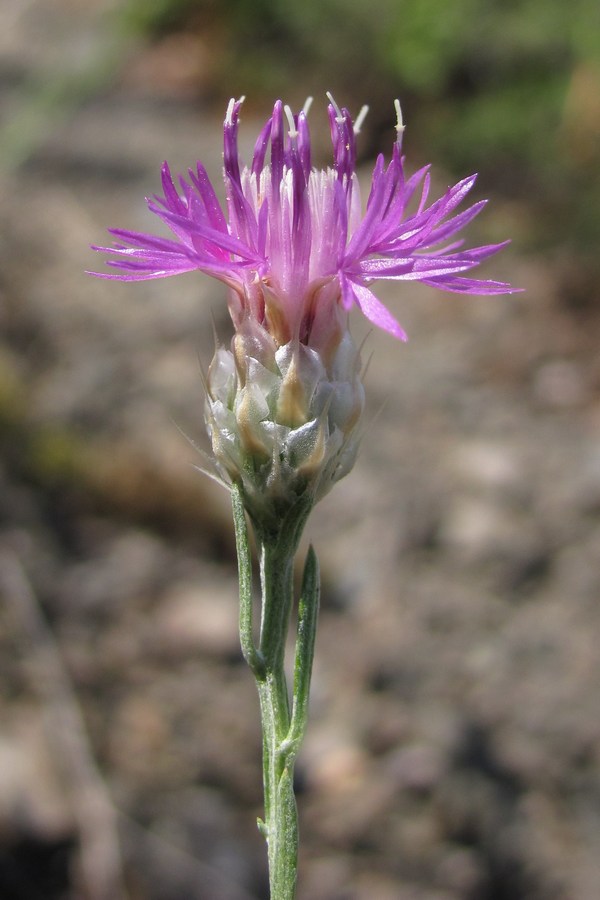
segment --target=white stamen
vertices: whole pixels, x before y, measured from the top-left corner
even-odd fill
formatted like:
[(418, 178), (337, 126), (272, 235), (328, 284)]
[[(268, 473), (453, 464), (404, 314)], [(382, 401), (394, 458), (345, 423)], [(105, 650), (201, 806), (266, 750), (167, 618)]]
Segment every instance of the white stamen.
[(296, 128), (292, 111), (290, 105), (284, 105), (284, 112), (287, 118), (289, 126), (289, 136), (292, 141), (298, 136), (298, 132)]
[(237, 102), (232, 97), (230, 100), (227, 108), (225, 120), (225, 124), (231, 126), (233, 123), (233, 115), (234, 109), (236, 105), (241, 105), (245, 100), (245, 95), (242, 95)]
[(398, 139), (400, 139), (405, 129), (405, 126), (403, 120), (402, 112), (399, 99), (396, 99), (394, 102), (395, 109), (397, 117), (397, 123), (395, 127), (397, 134)]
[(326, 96), (327, 96), (336, 113), (336, 120), (339, 124), (343, 124), (344, 120), (344, 117), (339, 107), (332, 96), (331, 92), (326, 92)]
[(357, 117), (353, 127), (354, 133), (355, 135), (359, 134), (363, 123), (368, 113), (369, 109), (368, 105), (363, 105)]
[(310, 96), (306, 99), (302, 112), (303, 112), (305, 116), (308, 116), (308, 114), (313, 102), (313, 98), (314, 97)]

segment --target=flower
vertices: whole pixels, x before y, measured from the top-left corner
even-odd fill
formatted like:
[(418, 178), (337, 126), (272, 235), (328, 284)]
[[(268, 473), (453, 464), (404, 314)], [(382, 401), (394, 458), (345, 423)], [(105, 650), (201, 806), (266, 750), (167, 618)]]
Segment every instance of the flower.
[(430, 177), (427, 166), (406, 179), (401, 148), (404, 125), (397, 100), (396, 139), (388, 167), (381, 156), (377, 159), (364, 215), (356, 172), (356, 137), (367, 110), (364, 106), (356, 121), (330, 97), (329, 118), (333, 148), (333, 166), (323, 171), (312, 167), (306, 106), (297, 116), (279, 101), (258, 136), (250, 168), (240, 166), (237, 141), (241, 101), (230, 100), (224, 123), (225, 212), (201, 162), (175, 185), (166, 161), (162, 169), (163, 196), (147, 200), (149, 208), (173, 231), (174, 239), (118, 229), (110, 230), (118, 242), (111, 248), (93, 248), (112, 255), (108, 263), (120, 272), (99, 276), (132, 282), (169, 276), (198, 269), (230, 286), (229, 307), (235, 330), (230, 350), (218, 346), (206, 379), (205, 417), (217, 466), (223, 478), (240, 486), (245, 507), (259, 530), (275, 533), (298, 505), (313, 504), (353, 467), (359, 442), (359, 426), (364, 406), (360, 356), (348, 329), (349, 309), (356, 304), (370, 321), (400, 339), (407, 338), (401, 326), (370, 289), (375, 280), (419, 281), (449, 291), (479, 294), (512, 292), (509, 284), (471, 279), (465, 274), (504, 245), (499, 243), (465, 250), (455, 235), (481, 211), (486, 201), (480, 201), (461, 212), (455, 212), (474, 185), (475, 175), (461, 181), (428, 206)]
[(329, 118), (333, 148), (333, 168), (313, 169), (306, 107), (297, 116), (279, 100), (258, 137), (250, 167), (240, 167), (237, 140), (241, 101), (230, 100), (224, 123), (224, 176), (226, 191), (226, 214), (201, 162), (175, 185), (166, 161), (161, 169), (164, 196), (148, 199), (148, 208), (172, 229), (174, 240), (117, 228), (109, 231), (117, 240), (113, 247), (93, 247), (112, 256), (107, 264), (120, 270), (118, 274), (92, 273), (101, 277), (132, 281), (160, 278), (200, 269), (231, 287), (230, 311), (236, 328), (249, 316), (266, 327), (279, 347), (294, 338), (305, 344), (320, 339), (314, 328), (322, 328), (336, 305), (347, 311), (355, 304), (371, 322), (400, 339), (407, 339), (401, 326), (370, 288), (375, 280), (416, 281), (448, 291), (469, 294), (501, 294), (515, 291), (508, 283), (470, 278), (465, 274), (508, 242), (467, 249), (454, 236), (484, 208), (485, 199), (460, 212), (455, 212), (475, 184), (475, 174), (450, 187), (442, 197), (427, 205), (430, 185), (428, 165), (406, 178), (401, 148), (404, 127), (398, 100), (395, 144), (387, 168), (382, 155), (376, 160), (364, 216), (356, 171), (356, 137), (368, 108), (364, 107), (354, 123), (347, 109), (340, 109), (330, 95)]

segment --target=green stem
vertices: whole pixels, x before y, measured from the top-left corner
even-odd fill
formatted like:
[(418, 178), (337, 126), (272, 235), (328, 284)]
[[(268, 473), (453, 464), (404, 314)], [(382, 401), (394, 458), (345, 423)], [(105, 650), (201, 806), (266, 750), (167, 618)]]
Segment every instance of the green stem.
[(232, 502), (237, 551), (240, 605), (239, 624), (241, 648), (245, 659), (257, 678), (264, 673), (264, 660), (254, 644), (253, 629), (252, 566), (242, 494), (239, 486), (234, 483), (231, 488)]
[(260, 703), (263, 737), (263, 776), (265, 807), (265, 820), (258, 825), (267, 841), (271, 900), (294, 900), (296, 889), (298, 841), (297, 810), (293, 787), (294, 762), (306, 728), (309, 693), (319, 601), (319, 578), (317, 558), (311, 546), (307, 556), (299, 605), (294, 671), (294, 685), (291, 709), (284, 668), (286, 640), (293, 603), (293, 563), (300, 537), (312, 505), (308, 499), (299, 501), (283, 520), (277, 533), (263, 533), (255, 526), (260, 552), (262, 603), (259, 647), (254, 643), (251, 582), (252, 575), (242, 491), (234, 484), (232, 492), (240, 581), (240, 630), (242, 651), (256, 678)]
[(311, 544), (308, 550), (303, 577), (302, 587), (299, 601), (294, 676), (293, 703), (291, 721), (285, 744), (285, 751), (289, 756), (296, 755), (305, 733), (308, 716), (308, 707), (320, 596), (320, 581), (318, 559)]

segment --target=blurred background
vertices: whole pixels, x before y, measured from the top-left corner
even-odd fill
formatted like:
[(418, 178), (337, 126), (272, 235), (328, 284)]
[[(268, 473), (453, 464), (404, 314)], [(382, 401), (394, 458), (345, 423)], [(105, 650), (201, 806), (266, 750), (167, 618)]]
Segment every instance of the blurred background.
[(325, 90), (356, 114), (364, 102), (371, 107), (359, 144), (366, 187), (376, 152), (392, 150), (395, 96), (402, 99), (408, 169), (432, 162), (437, 193), (474, 170), (480, 173), (476, 194), (492, 202), (470, 229), (469, 241), (514, 240), (482, 273), (526, 288), (513, 297), (465, 298), (418, 286), (378, 290), (410, 333), (407, 346), (352, 321), (357, 340), (366, 336), (368, 424), (356, 469), (315, 511), (306, 532), (322, 559), (323, 599), (309, 731), (297, 768), (302, 844), (299, 900), (592, 900), (600, 882), (600, 395), (598, 278), (600, 274), (600, 7), (592, 0), (306, 0), (302, 5), (266, 0), (1, 0), (0, 19), (0, 895), (5, 900), (257, 900), (267, 897), (265, 852), (254, 823), (262, 808), (258, 703), (238, 647), (235, 557), (227, 495), (192, 468), (201, 462), (189, 440), (205, 447), (201, 370), (209, 365), (216, 333), (227, 342), (230, 328), (222, 288), (199, 275), (134, 285), (110, 284), (83, 274), (100, 265), (88, 245), (106, 242), (106, 226), (153, 230), (143, 197), (158, 189), (163, 158), (178, 172), (200, 158), (219, 183), (223, 113), (229, 96), (245, 95), (240, 143), (247, 154), (278, 96), (297, 107), (314, 94), (311, 124), (317, 164), (329, 162)]

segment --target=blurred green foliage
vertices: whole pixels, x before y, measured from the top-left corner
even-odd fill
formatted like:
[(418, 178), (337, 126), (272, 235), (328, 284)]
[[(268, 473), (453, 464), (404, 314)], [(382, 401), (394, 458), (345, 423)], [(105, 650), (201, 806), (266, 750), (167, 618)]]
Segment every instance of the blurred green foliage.
[[(575, 239), (593, 246), (600, 235), (600, 184), (597, 174), (600, 161), (600, 4), (587, 0), (458, 0), (446, 5), (436, 0), (403, 0), (397, 7), (400, 13), (385, 39), (385, 65), (423, 103), (424, 113), (418, 121), (421, 136), (454, 167), (483, 168), (495, 176), (505, 190), (520, 195), (532, 194), (546, 208), (569, 210)], [(556, 236), (550, 219), (543, 230), (550, 239)]]
[(285, 94), (296, 103), (304, 95), (332, 89), (356, 110), (364, 102), (370, 103), (372, 127), (389, 130), (392, 98), (400, 94), (410, 127), (411, 147), (459, 172), (481, 170), (507, 194), (533, 202), (540, 212), (535, 238), (552, 246), (567, 231), (580, 250), (593, 250), (600, 236), (600, 6), (596, 0), (410, 0), (306, 0), (300, 5), (281, 0), (130, 0), (122, 8), (127, 25), (157, 39), (168, 30), (203, 29), (208, 21), (222, 23), (220, 65), (214, 79), (226, 94)]
[(194, 12), (200, 9), (204, 11), (210, 5), (209, 0), (157, 0), (129, 0), (119, 8), (118, 19), (124, 31), (135, 34), (148, 34), (156, 36), (166, 31), (177, 29), (187, 25)]

